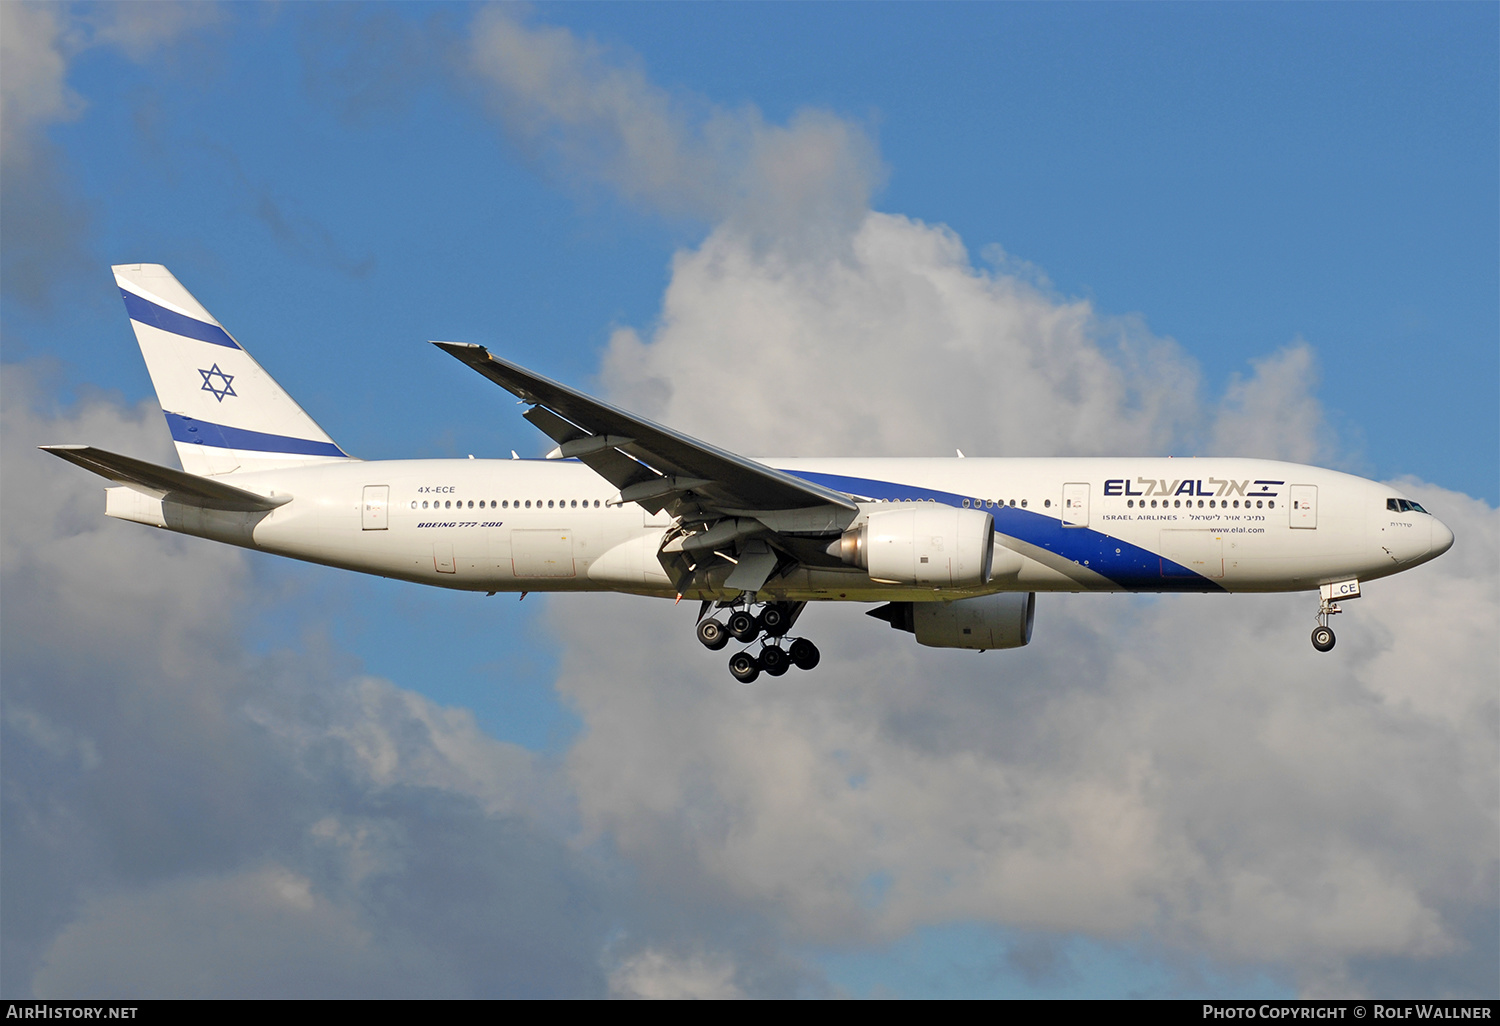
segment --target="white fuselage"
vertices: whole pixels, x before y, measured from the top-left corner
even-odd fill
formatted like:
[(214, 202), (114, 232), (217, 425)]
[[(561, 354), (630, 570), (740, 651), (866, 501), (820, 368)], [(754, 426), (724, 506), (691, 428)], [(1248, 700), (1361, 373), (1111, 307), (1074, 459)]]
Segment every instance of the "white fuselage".
[[(1391, 487), (1331, 470), (1265, 460), (1101, 458), (959, 459), (769, 459), (761, 462), (855, 496), (871, 511), (910, 501), (977, 505), (995, 516), (996, 550), (992, 579), (983, 587), (939, 589), (878, 583), (854, 567), (796, 569), (767, 583), (759, 598), (785, 600), (915, 601), (959, 598), (998, 591), (1298, 591), (1342, 580), (1384, 577), (1432, 558), (1452, 544), (1449, 530), (1429, 514), (1388, 509)], [(666, 596), (677, 594), (656, 556), (671, 517), (647, 513), (636, 504), (608, 505), (617, 490), (585, 466), (571, 460), (461, 460), (333, 461), (320, 465), (234, 474), (235, 486), (267, 495), (293, 495), (292, 500), (267, 513), (221, 512), (167, 503), (111, 488), (111, 515), (331, 566), (442, 587), (481, 591), (613, 591)], [(686, 598), (733, 598), (718, 585), (733, 567), (726, 561), (721, 575)]]

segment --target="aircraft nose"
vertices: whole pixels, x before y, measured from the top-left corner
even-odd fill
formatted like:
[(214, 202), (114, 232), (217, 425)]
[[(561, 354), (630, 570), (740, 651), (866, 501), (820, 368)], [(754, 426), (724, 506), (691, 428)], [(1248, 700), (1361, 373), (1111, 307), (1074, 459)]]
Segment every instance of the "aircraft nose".
[(1452, 531), (1438, 519), (1433, 516), (1431, 530), (1431, 538), (1428, 556), (1433, 557), (1443, 554), (1454, 544), (1454, 536)]

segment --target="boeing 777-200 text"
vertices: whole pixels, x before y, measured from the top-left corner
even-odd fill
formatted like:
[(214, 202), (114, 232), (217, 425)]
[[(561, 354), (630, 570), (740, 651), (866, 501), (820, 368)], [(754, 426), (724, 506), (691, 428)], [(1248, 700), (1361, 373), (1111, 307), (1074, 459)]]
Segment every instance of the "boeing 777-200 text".
[(427, 585), (480, 592), (607, 591), (698, 601), (697, 638), (712, 651), (740, 642), (729, 669), (741, 682), (817, 665), (818, 648), (792, 631), (808, 601), (882, 603), (868, 612), (929, 646), (982, 650), (1021, 647), (1031, 639), (1036, 592), (1320, 592), (1313, 646), (1327, 652), (1336, 641), (1328, 619), (1367, 582), (1416, 566), (1448, 550), (1454, 535), (1440, 521), (1389, 485), (1310, 466), (1247, 458), (830, 458), (750, 459), (691, 438), (497, 358), (479, 344), (433, 343), (530, 406), (523, 416), (557, 444), (545, 459), (363, 461), (339, 447), (163, 266), (116, 265), (116, 280), (183, 465), (182, 471), (84, 445), (45, 446), (45, 450), (107, 478), (106, 515), (280, 555)]

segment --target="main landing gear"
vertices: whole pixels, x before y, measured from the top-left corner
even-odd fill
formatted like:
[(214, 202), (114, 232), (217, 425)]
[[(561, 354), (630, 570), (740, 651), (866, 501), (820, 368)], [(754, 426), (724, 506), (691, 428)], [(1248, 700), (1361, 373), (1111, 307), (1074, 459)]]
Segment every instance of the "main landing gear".
[(753, 683), (763, 671), (770, 676), (781, 676), (794, 666), (803, 670), (812, 670), (821, 659), (816, 646), (807, 638), (786, 639), (786, 635), (800, 614), (805, 603), (766, 603), (757, 615), (751, 603), (741, 606), (728, 604), (732, 611), (725, 622), (706, 616), (710, 604), (705, 603), (697, 629), (698, 640), (711, 651), (722, 650), (732, 639), (749, 645), (764, 636), (761, 649), (756, 654), (747, 649), (736, 653), (729, 660), (730, 673), (743, 684)]

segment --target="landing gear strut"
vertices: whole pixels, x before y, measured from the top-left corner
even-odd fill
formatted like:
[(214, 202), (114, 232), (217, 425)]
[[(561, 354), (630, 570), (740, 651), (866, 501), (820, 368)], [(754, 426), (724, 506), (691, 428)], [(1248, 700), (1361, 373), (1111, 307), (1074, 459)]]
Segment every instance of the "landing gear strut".
[(708, 650), (717, 651), (725, 647), (731, 638), (745, 644), (752, 644), (764, 635), (762, 645), (757, 654), (745, 649), (729, 659), (729, 671), (740, 683), (749, 684), (756, 680), (762, 672), (778, 678), (794, 666), (809, 671), (819, 664), (820, 654), (813, 642), (805, 638), (792, 639), (784, 648), (783, 642), (806, 603), (794, 602), (766, 603), (756, 615), (749, 603), (722, 603), (720, 607), (733, 610), (724, 622), (707, 615), (711, 604), (705, 600), (697, 628), (698, 639)]
[(1318, 652), (1328, 652), (1336, 645), (1336, 637), (1334, 632), (1328, 624), (1329, 619), (1343, 610), (1327, 596), (1320, 599), (1320, 607), (1317, 615), (1318, 625), (1311, 634), (1312, 645)]

